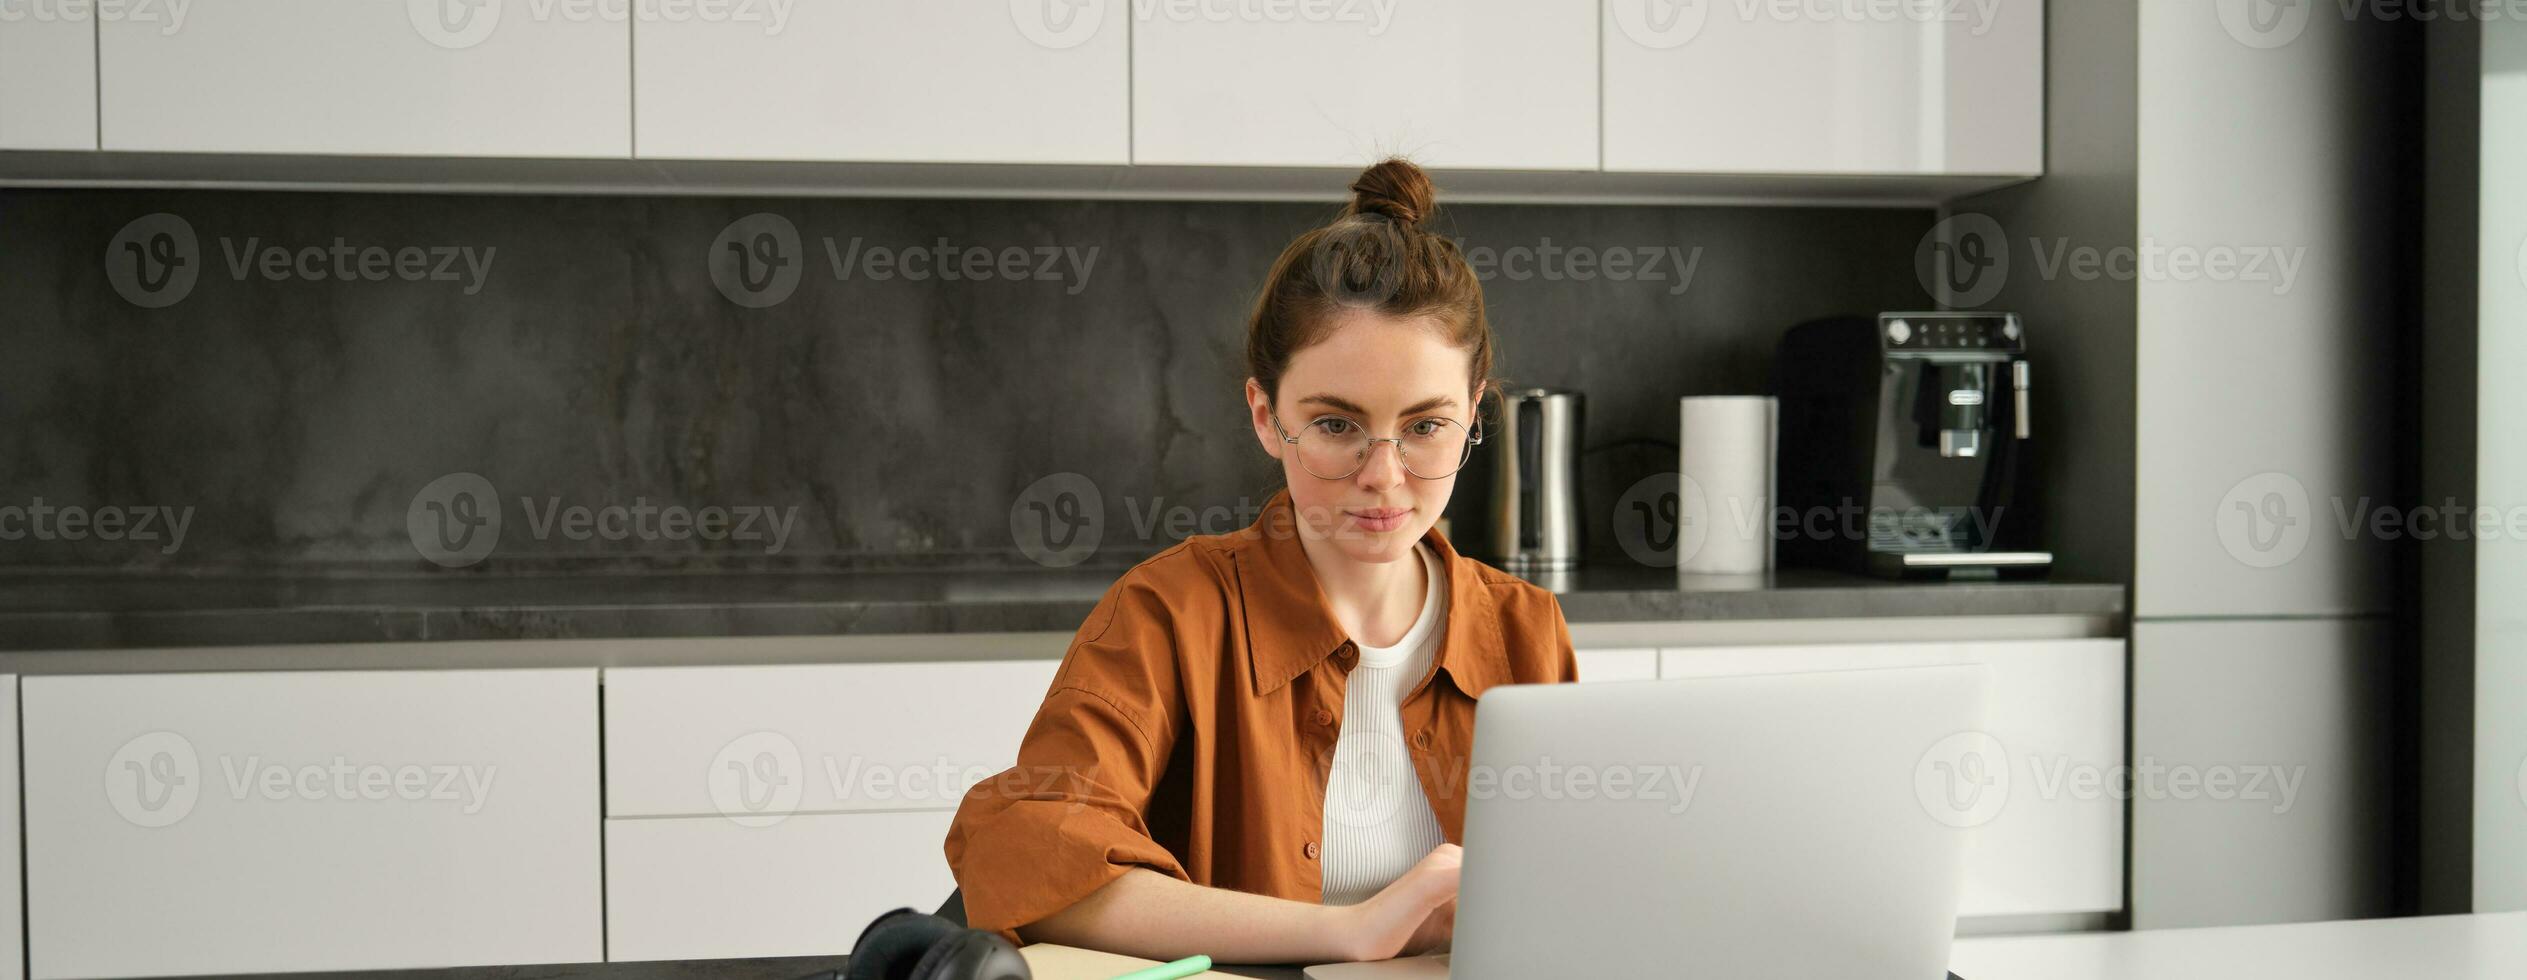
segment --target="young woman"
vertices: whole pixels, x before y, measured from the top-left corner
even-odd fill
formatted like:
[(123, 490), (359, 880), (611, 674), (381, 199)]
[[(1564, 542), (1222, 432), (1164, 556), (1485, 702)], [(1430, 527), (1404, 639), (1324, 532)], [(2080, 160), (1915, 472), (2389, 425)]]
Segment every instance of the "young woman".
[(972, 926), (1020, 937), (1168, 960), (1201, 952), (1223, 962), (1270, 963), (1378, 959), (1444, 948), (1451, 938), (1476, 699), (1492, 685), (1573, 680), (1573, 651), (1558, 604), (1548, 592), (1461, 555), (1433, 529), (1479, 436), (1478, 402), (1489, 387), (1493, 345), (1478, 281), (1452, 242), (1421, 227), (1435, 207), (1428, 177), (1407, 161), (1389, 160), (1362, 173), (1344, 216), (1293, 241), (1276, 261), (1248, 324), (1246, 397), (1258, 446), (1280, 462), (1287, 485), (1245, 531), (1187, 539), (1136, 566), (1108, 590), (1080, 628), (1011, 769), (966, 796), (945, 845)]

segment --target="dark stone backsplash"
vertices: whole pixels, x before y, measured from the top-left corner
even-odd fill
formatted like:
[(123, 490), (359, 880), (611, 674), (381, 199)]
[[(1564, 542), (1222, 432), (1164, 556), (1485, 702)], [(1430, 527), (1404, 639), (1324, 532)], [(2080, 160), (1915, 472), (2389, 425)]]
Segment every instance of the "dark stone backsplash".
[[(1332, 204), (703, 198), (8, 190), (0, 200), (0, 569), (322, 573), (1028, 565), (1037, 560), (1122, 565), (1165, 546), (1177, 530), (1233, 527), (1273, 492), (1278, 476), (1244, 425), (1241, 320), (1273, 256), (1292, 235), (1334, 214)], [(1807, 316), (1925, 304), (1912, 256), (1933, 215), (1921, 210), (1493, 205), (1445, 208), (1439, 225), (1491, 263), (1487, 287), (1506, 380), (1586, 391), (1591, 553), (1623, 560), (1601, 531), (1613, 500), (1635, 480), (1673, 467), (1677, 396), (1764, 391), (1777, 332)], [(1038, 518), (1098, 521), (1094, 545), (1018, 547), (1012, 520), (1062, 486), (1094, 488)], [(473, 554), (489, 524), (464, 491), (497, 494), (497, 545)], [(792, 287), (765, 265), (740, 256), (798, 261)], [(795, 252), (765, 220), (753, 214), (780, 214), (796, 231)], [(1461, 481), (1454, 510), (1480, 505), (1484, 487)], [(1609, 278), (1611, 252), (1630, 256), (1626, 278)]]

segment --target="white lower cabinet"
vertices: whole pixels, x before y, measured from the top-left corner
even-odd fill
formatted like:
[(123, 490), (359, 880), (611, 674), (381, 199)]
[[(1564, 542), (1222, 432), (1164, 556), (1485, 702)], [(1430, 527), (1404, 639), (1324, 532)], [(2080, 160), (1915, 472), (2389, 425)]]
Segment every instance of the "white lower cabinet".
[(766, 826), (750, 826), (719, 817), (609, 820), (606, 827), (609, 958), (616, 961), (673, 960), (848, 954), (862, 926), (889, 909), (908, 906), (927, 912), (935, 909), (956, 887), (941, 851), (953, 811), (795, 815)]
[(420, 968), (594, 961), (602, 957), (597, 671), (585, 669), (241, 673), (30, 677), (22, 685), (28, 963), (35, 977), (105, 977)]
[(1059, 665), (1054, 660), (618, 669), (605, 673), (610, 959), (633, 960), (847, 953), (859, 929), (877, 914), (897, 906), (933, 910), (955, 888), (942, 850), (949, 823), (967, 788), (1009, 768)]
[(1575, 650), (1579, 681), (1585, 682), (1656, 679), (1659, 675), (1659, 651), (1654, 648), (1597, 648)]
[(1059, 665), (1054, 660), (829, 665), (637, 668), (609, 670), (605, 676), (608, 817), (732, 817), (761, 823), (795, 813), (954, 809), (967, 786), (1009, 767)]
[(1671, 678), (1961, 664), (1984, 664), (1993, 671), (1993, 698), (1976, 755), (1991, 767), (1982, 773), (1947, 772), (1952, 783), (1923, 779), (1925, 808), (1948, 807), (1974, 831), (1959, 912), (1966, 916), (2040, 915), (2109, 912), (2123, 908), (2126, 643), (2119, 639), (1741, 647), (1662, 649), (1660, 676)]

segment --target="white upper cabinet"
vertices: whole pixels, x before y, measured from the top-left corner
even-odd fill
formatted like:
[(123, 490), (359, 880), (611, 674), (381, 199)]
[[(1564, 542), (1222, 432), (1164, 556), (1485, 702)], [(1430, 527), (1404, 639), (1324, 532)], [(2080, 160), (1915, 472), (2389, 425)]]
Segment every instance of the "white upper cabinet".
[(658, 158), (1069, 164), (1124, 164), (1130, 159), (1128, 4), (1066, 0), (893, 0), (886, 2), (732, 3), (726, 16), (669, 18), (648, 15), (635, 22), (638, 156)]
[[(1887, 193), (1918, 200), (1924, 175), (2005, 183), (2043, 172), (2044, 0), (1816, 4), (1797, 0), (906, 0), (632, 3), (592, 0), (191, 0), (131, 6), (125, 15), (74, 20), (0, 17), (0, 149), (615, 161), (446, 172), (446, 186), (567, 184), (586, 179), (684, 189), (790, 187), (821, 172), (801, 168), (620, 167), (623, 160), (827, 163), (837, 188), (1063, 196), (1108, 190), (1285, 195), (1285, 168), (1353, 169), (1393, 154), (1442, 170), (1481, 171), (1496, 195), (1767, 194), (1741, 178), (1876, 177)], [(375, 181), (362, 163), (202, 163), (172, 157), (115, 161), (140, 181), (303, 182), (309, 173)], [(22, 163), (15, 177), (42, 182), (44, 162)], [(1004, 165), (931, 171), (924, 164)]]
[(1608, 171), (1776, 174), (2038, 174), (2043, 164), (2043, 0), (1994, 0), (1984, 3), (1812, 3), (1771, 0), (1608, 0), (1604, 24), (1604, 166)]
[(106, 19), (98, 31), (102, 144), (106, 150), (312, 154), (539, 157), (624, 157), (630, 153), (630, 36), (622, 5), (564, 0), (549, 2), (274, 0), (193, 0), (157, 7), (182, 22)]
[(1104, 4), (1110, 17), (1132, 11), (1134, 162), (1140, 164), (1358, 167), (1387, 155), (1404, 154), (1427, 166), (1464, 169), (1593, 170), (1598, 166), (1598, 10), (1589, 0), (1299, 0), (1235, 4), (1190, 0), (1135, 0)]
[[(95, 20), (88, 16), (70, 16), (61, 4), (20, 7), (18, 16), (0, 15), (0, 150), (96, 150)], [(39, 11), (51, 11), (51, 16), (34, 16)]]

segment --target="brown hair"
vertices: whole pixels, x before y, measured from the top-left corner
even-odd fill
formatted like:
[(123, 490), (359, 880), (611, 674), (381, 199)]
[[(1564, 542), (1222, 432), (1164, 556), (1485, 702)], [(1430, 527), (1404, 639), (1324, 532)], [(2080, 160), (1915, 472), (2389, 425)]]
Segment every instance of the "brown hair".
[(1365, 308), (1393, 318), (1429, 318), (1439, 324), (1448, 343), (1471, 353), (1470, 390), (1490, 380), (1494, 346), (1479, 282), (1454, 241), (1423, 227), (1435, 213), (1434, 189), (1426, 173), (1406, 159), (1392, 158), (1366, 168), (1350, 186), (1353, 198), (1337, 220), (1301, 234), (1280, 254), (1249, 318), (1247, 346), (1247, 371), (1273, 399), (1292, 356), (1323, 339), (1338, 311)]

